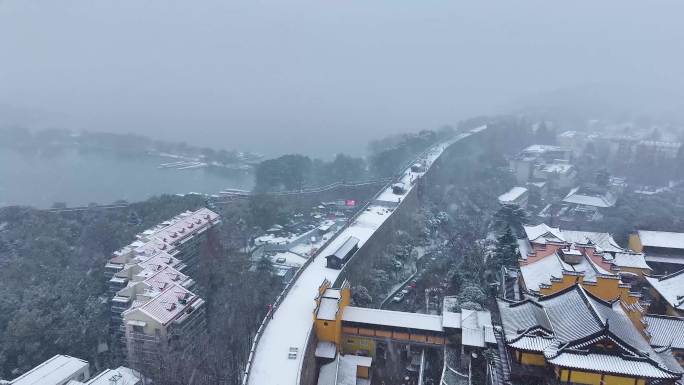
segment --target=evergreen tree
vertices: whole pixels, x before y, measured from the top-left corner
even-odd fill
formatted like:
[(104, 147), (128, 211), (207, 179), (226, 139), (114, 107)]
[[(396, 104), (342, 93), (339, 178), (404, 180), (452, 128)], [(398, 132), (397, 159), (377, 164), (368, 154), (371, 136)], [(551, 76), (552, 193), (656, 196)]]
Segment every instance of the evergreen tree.
[(506, 266), (515, 266), (518, 259), (517, 243), (510, 226), (498, 237), (496, 248), (494, 254), (496, 264)]
[(518, 233), (522, 230), (522, 226), (528, 216), (526, 211), (517, 205), (504, 205), (494, 214), (494, 223), (497, 229), (502, 229), (509, 228)]

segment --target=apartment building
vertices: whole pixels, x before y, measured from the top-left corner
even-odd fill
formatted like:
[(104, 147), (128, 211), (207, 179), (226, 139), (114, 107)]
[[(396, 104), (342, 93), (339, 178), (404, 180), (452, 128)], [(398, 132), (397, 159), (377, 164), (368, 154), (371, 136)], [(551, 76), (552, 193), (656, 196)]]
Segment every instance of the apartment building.
[(526, 148), (509, 161), (510, 168), (514, 173), (518, 182), (522, 184), (535, 181), (547, 181), (551, 183), (554, 188), (568, 188), (573, 185), (577, 174), (575, 167), (570, 162), (572, 152), (568, 149), (556, 146), (535, 144)]
[(77, 358), (65, 355), (56, 355), (40, 364), (13, 380), (8, 381), (0, 380), (0, 385), (141, 385), (143, 382), (143, 377), (137, 372), (129, 368), (121, 366), (116, 369), (107, 369), (92, 377), (90, 375), (90, 367), (87, 361)]
[(132, 368), (141, 369), (155, 361), (164, 350), (177, 348), (180, 337), (193, 338), (205, 329), (204, 302), (196, 292), (195, 282), (190, 276), (196, 271), (201, 244), (207, 239), (208, 231), (220, 223), (219, 215), (204, 207), (196, 211), (183, 213), (137, 235), (135, 241), (114, 253), (106, 266), (106, 275), (109, 280), (111, 331), (115, 341), (119, 341)]

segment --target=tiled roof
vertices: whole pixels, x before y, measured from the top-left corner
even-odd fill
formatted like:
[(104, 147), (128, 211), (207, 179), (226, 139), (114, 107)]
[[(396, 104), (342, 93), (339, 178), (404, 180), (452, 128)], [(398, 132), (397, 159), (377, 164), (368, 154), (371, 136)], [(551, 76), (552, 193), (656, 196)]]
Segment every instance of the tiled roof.
[(684, 270), (665, 276), (659, 277), (652, 277), (646, 276), (647, 280), (651, 285), (663, 298), (672, 307), (679, 310), (684, 310)]
[(553, 358), (546, 358), (549, 363), (559, 366), (594, 371), (628, 375), (639, 377), (668, 379), (679, 378), (679, 376), (670, 372), (666, 367), (662, 368), (653, 364), (650, 360), (638, 358), (630, 358), (614, 355), (592, 353), (580, 352), (564, 352)]
[[(543, 351), (548, 362), (561, 366), (626, 374), (631, 375), (637, 370), (645, 376), (651, 378), (675, 378), (632, 323), (618, 301), (610, 303), (594, 297), (578, 284), (564, 290), (537, 300), (529, 299), (517, 303), (500, 300), (498, 304), (507, 343), (511, 347), (528, 350)], [(600, 354), (592, 360), (585, 359), (589, 354), (585, 349), (590, 345), (606, 338), (612, 340), (621, 347), (619, 356), (615, 352)]]
[(644, 269), (651, 270), (650, 266), (646, 262), (645, 257), (643, 253), (621, 252), (615, 254), (615, 256), (611, 258), (609, 255), (606, 255), (610, 262), (614, 264), (619, 267)]
[(609, 233), (601, 232), (578, 231), (572, 230), (561, 230), (561, 233), (566, 242), (584, 245), (592, 244), (598, 246), (602, 251), (609, 252), (622, 252), (625, 250), (617, 244), (617, 243)]
[(517, 186), (512, 188), (508, 191), (498, 197), (499, 202), (504, 203), (511, 203), (513, 202), (524, 194), (527, 193), (527, 188)]
[(554, 278), (560, 279), (563, 275), (563, 271), (573, 271), (573, 267), (564, 262), (555, 253), (535, 261), (520, 265), (520, 270), (527, 290), (534, 292), (538, 292), (542, 286), (551, 284), (551, 279)]
[(684, 350), (684, 318), (659, 315), (645, 315), (644, 320), (647, 324), (646, 330), (651, 336), (650, 342), (652, 346), (665, 347), (671, 346), (672, 348)]
[[(139, 307), (139, 309), (157, 321), (162, 324), (167, 324), (185, 311), (194, 306), (196, 301), (201, 301), (198, 296), (179, 285), (173, 284), (154, 298)], [(135, 308), (124, 312), (124, 317), (127, 312), (136, 310)]]
[(615, 196), (609, 192), (603, 194), (593, 193), (585, 193), (580, 190), (580, 187), (576, 187), (569, 192), (567, 196), (563, 200), (563, 202), (603, 208), (615, 206), (616, 201)]
[(524, 230), (526, 234), (527, 239), (531, 242), (537, 241), (539, 237), (540, 238), (555, 240), (563, 243), (564, 239), (559, 228), (550, 227), (543, 223), (535, 226), (524, 226)]

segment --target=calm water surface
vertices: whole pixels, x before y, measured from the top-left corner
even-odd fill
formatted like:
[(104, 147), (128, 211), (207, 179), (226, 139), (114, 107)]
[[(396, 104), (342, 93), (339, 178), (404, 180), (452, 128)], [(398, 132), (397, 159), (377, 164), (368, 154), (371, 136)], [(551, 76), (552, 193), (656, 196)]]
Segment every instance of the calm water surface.
[(142, 155), (122, 155), (111, 152), (79, 151), (75, 150), (41, 151), (19, 151), (0, 147), (0, 207), (8, 205), (29, 205), (41, 208), (51, 207), (54, 202), (65, 202), (70, 206), (80, 206), (95, 202), (101, 204), (111, 203), (117, 200), (137, 201), (165, 193), (171, 194), (193, 192), (215, 194), (227, 188), (252, 189), (254, 177), (236, 172), (227, 173), (219, 169), (199, 168), (184, 170), (157, 168), (162, 163), (173, 162), (173, 159)]

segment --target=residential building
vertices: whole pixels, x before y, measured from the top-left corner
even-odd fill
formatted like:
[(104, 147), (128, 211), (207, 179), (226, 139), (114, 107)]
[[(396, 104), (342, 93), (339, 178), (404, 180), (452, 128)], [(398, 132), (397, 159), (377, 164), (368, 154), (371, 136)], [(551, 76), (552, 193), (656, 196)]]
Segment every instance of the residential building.
[(571, 150), (556, 146), (536, 144), (526, 148), (509, 161), (509, 166), (514, 173), (518, 182), (522, 184), (532, 181), (549, 181), (556, 187), (562, 188), (571, 186), (574, 182), (576, 175), (576, 170), (569, 162), (571, 158)]
[(592, 208), (604, 208), (613, 207), (617, 200), (614, 194), (607, 189), (602, 188), (598, 188), (595, 186), (584, 185), (571, 189), (570, 191), (563, 200), (563, 202), (587, 209)]
[(90, 377), (89, 365), (88, 362), (77, 358), (65, 355), (56, 355), (30, 370), (14, 380), (9, 381), (9, 385), (65, 385), (73, 381), (87, 381)]
[(124, 268), (126, 264), (139, 259), (148, 257), (164, 252), (182, 262), (188, 270), (188, 274), (192, 274), (197, 264), (197, 258), (200, 250), (199, 246), (206, 238), (206, 231), (220, 223), (219, 215), (206, 208), (202, 208), (194, 212), (188, 211), (145, 231), (136, 235), (136, 241), (115, 252), (106, 267), (106, 274), (110, 277)]
[(207, 238), (209, 231), (220, 222), (219, 215), (205, 208), (196, 211), (183, 213), (137, 235), (136, 241), (114, 253), (106, 267), (109, 284), (111, 321), (110, 325), (115, 341), (119, 340), (130, 365), (139, 370), (158, 359), (161, 352), (175, 348), (181, 337), (191, 339), (204, 330), (204, 302), (195, 291), (195, 282), (189, 274), (196, 270), (201, 245)]
[(571, 187), (576, 183), (577, 171), (574, 165), (566, 161), (554, 161), (556, 162), (539, 165), (532, 170), (533, 181), (548, 181), (554, 188), (563, 189)]
[(85, 383), (74, 381), (68, 383), (67, 385), (143, 385), (143, 378), (141, 374), (127, 367), (120, 366), (116, 369), (106, 369), (86, 382)]
[(545, 383), (566, 383), (608, 385), (634, 384), (638, 385), (657, 384), (674, 384), (681, 379), (683, 370), (667, 350), (655, 350), (638, 327), (641, 313), (631, 305), (621, 300), (606, 301), (592, 294), (581, 285), (573, 285), (555, 293), (537, 299), (529, 298), (518, 302), (499, 300), (498, 304), (503, 329), (500, 341), (500, 351), (510, 377), (510, 382), (516, 384)]
[(498, 197), (498, 200), (501, 205), (515, 205), (524, 208), (527, 206), (528, 201), (529, 193), (527, 188), (517, 186), (512, 188), (508, 191)]
[(64, 355), (56, 355), (13, 380), (9, 381), (0, 380), (0, 384), (5, 385), (142, 385), (143, 381), (143, 377), (137, 372), (129, 368), (121, 366), (116, 369), (106, 369), (97, 375), (90, 377), (89, 363), (81, 359)]
[(165, 284), (160, 292), (147, 301), (146, 297), (140, 304), (136, 303), (122, 314), (125, 327), (125, 338), (128, 362), (134, 368), (141, 370), (159, 364), (160, 356), (174, 349), (182, 348), (180, 339), (191, 340), (204, 331), (206, 326), (205, 309), (205, 302), (199, 296), (177, 284)]
[(564, 148), (572, 149), (573, 156), (581, 156), (587, 141), (587, 137), (586, 133), (577, 131), (565, 131), (557, 136), (557, 140), (558, 144)]
[(651, 294), (655, 301), (651, 308), (658, 309), (662, 309), (662, 313), (669, 315), (684, 317), (684, 269), (668, 275), (656, 277), (647, 276), (646, 278), (651, 287)]
[(611, 300), (621, 296), (630, 303), (638, 302), (640, 296), (630, 293), (630, 283), (651, 272), (642, 255), (622, 248), (608, 233), (566, 230), (541, 224), (534, 226), (524, 226), (526, 238), (517, 240), (520, 254), (519, 267), (519, 286), (522, 291), (534, 295), (549, 295), (580, 282), (587, 290), (605, 300)]
[(658, 272), (665, 273), (681, 270), (684, 266), (684, 233), (656, 231), (639, 230), (629, 236), (629, 244), (630, 248), (636, 251), (645, 253), (647, 261), (655, 267)]

